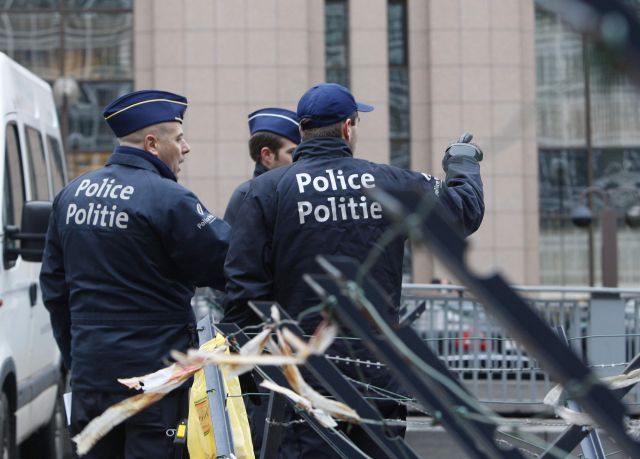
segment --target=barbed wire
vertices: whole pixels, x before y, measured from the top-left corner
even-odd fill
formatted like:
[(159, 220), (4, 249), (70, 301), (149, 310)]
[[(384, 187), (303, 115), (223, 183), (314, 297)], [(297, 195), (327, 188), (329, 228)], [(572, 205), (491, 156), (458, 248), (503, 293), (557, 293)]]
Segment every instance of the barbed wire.
[[(434, 428), (441, 429), (442, 427), (434, 417), (430, 420), (422, 421), (399, 419), (384, 419), (380, 420), (365, 418), (360, 418), (360, 424), (375, 425), (385, 427), (403, 427), (407, 429), (426, 428)], [(520, 437), (508, 432), (500, 430), (498, 434), (532, 447), (544, 450), (550, 446), (542, 439), (533, 435), (529, 435), (519, 431)], [(269, 424), (284, 427), (289, 427), (293, 425), (308, 423), (305, 419), (296, 419), (289, 421), (276, 421), (266, 418), (265, 421)], [(496, 438), (495, 440), (496, 444), (502, 444), (509, 447), (517, 449), (535, 457), (539, 457), (538, 452), (533, 452), (504, 439)], [(551, 423), (533, 422), (528, 419), (526, 425), (561, 427), (566, 425), (566, 423)], [(556, 448), (552, 448), (549, 452), (559, 458), (574, 457)], [(501, 426), (516, 426), (523, 425), (523, 423), (510, 422)]]
[[(516, 447), (519, 451), (520, 451), (533, 457), (540, 457), (540, 455), (538, 454), (521, 447)], [(498, 439), (495, 439), (496, 444), (500, 444), (504, 445), (508, 447), (515, 447), (515, 445), (503, 439), (502, 439), (496, 438)]]
[[(561, 421), (554, 422), (547, 420), (508, 420), (483, 409), (481, 404), (495, 402), (479, 400), (461, 390), (457, 385), (448, 379), (442, 380), (442, 373), (418, 359), (412, 359), (410, 354), (404, 354), (424, 372), (447, 387), (472, 406), (478, 408), (478, 413), (469, 413), (465, 406), (453, 407), (456, 413), (469, 419), (494, 424), (498, 428), (516, 428), (524, 426), (567, 426)], [(417, 428), (439, 426), (438, 413), (429, 413), (421, 407), (416, 399), (350, 378), (347, 379), (378, 395), (378, 397), (364, 396), (365, 399), (372, 400), (391, 401), (403, 404), (412, 409), (430, 416), (429, 420), (425, 421), (390, 419), (379, 420), (363, 419), (362, 423), (393, 427)], [(490, 368), (460, 367), (451, 366), (449, 370), (459, 372), (496, 373), (517, 372), (545, 372), (542, 368), (534, 367)], [(357, 368), (375, 368), (382, 369), (387, 366), (382, 362), (337, 355), (327, 355), (327, 359), (344, 364), (353, 365)], [(423, 338), (425, 342), (469, 341), (514, 342), (511, 337), (481, 336), (456, 337)], [(501, 431), (500, 434), (534, 448), (544, 448), (549, 445), (537, 437), (525, 435), (517, 436)], [(318, 314), (330, 304), (326, 297), (321, 303), (309, 308), (297, 316), (298, 321), (311, 314)], [(640, 334), (620, 334), (616, 335), (586, 335), (572, 338), (573, 340), (606, 337), (627, 337), (640, 336)], [(496, 443), (508, 445), (534, 457), (540, 457), (537, 453), (533, 452), (502, 439), (496, 439)], [(303, 419), (282, 422), (266, 419), (266, 423), (286, 427), (307, 422)], [(227, 339), (232, 339), (236, 334), (264, 327), (267, 323), (249, 326), (229, 335)], [(356, 337), (341, 336), (336, 339), (345, 340), (347, 347), (351, 350), (350, 354), (354, 354), (350, 343), (362, 341)], [(627, 362), (591, 365), (592, 368), (610, 368), (626, 365)], [(356, 293), (357, 301), (366, 303), (368, 300), (362, 296), (362, 292), (352, 287), (351, 293)], [(398, 337), (381, 327), (384, 337), (391, 341)], [(466, 352), (460, 352), (455, 356), (470, 355), (471, 360), (483, 358)], [(551, 454), (558, 457), (566, 457), (564, 452), (552, 451)], [(284, 320), (281, 324), (293, 323), (298, 324), (293, 320)], [(242, 395), (270, 395), (261, 393), (253, 394), (246, 393)], [(365, 379), (363, 374), (359, 372), (360, 379)], [(525, 354), (516, 356), (527, 358)], [(370, 315), (371, 310), (366, 308)]]
[(377, 309), (369, 301), (363, 294), (362, 289), (353, 282), (346, 282), (346, 293), (349, 295), (350, 299), (358, 304), (367, 311), (371, 319), (377, 326), (384, 336), (394, 347), (399, 352), (412, 364), (434, 380), (446, 387), (454, 394), (466, 402), (469, 406), (473, 407), (481, 413), (488, 411), (478, 403), (476, 398), (470, 395), (455, 382), (435, 368), (425, 362), (421, 359), (397, 336), (392, 328), (382, 317)]
[(569, 341), (576, 340), (584, 339), (599, 338), (605, 338), (626, 337), (624, 338), (631, 337), (640, 337), (640, 333), (627, 333), (623, 334), (606, 334), (588, 335), (584, 335), (573, 337), (568, 339)]
[[(448, 369), (455, 372), (475, 372), (492, 373), (515, 372), (544, 372), (547, 371), (540, 367), (509, 367), (505, 368), (493, 367), (467, 367), (449, 366)], [(355, 366), (374, 367), (382, 368), (387, 366), (385, 363), (378, 361), (365, 360), (329, 354), (324, 356), (330, 360), (336, 361), (340, 363), (351, 364)], [(618, 363), (594, 364), (587, 366), (590, 368), (611, 368), (628, 366), (629, 362), (620, 362)], [(443, 362), (448, 363), (447, 357), (440, 357)], [(475, 357), (476, 360), (482, 360), (482, 358)], [(450, 355), (450, 357), (457, 357), (457, 355)], [(495, 362), (501, 362), (501, 360), (495, 360)]]
[[(421, 338), (422, 341), (427, 343), (436, 342), (434, 343), (453, 341), (474, 341), (497, 342), (508, 342), (517, 343), (516, 339), (508, 336), (466, 336), (459, 335), (455, 336), (447, 336), (428, 338)], [(626, 333), (622, 334), (603, 334), (581, 335), (568, 338), (569, 341), (585, 340), (599, 338), (629, 338), (640, 337), (640, 333)], [(454, 333), (467, 331), (465, 328), (457, 327), (445, 330), (439, 330), (438, 333)], [(343, 336), (336, 336), (335, 340), (361, 341), (359, 337)], [(502, 330), (493, 330), (489, 333), (500, 333)], [(520, 348), (522, 353), (526, 352), (524, 348)], [(308, 338), (312, 335), (302, 335)]]
[[(352, 378), (348, 378), (351, 382), (379, 395), (379, 397), (364, 396), (365, 399), (372, 400), (391, 401), (405, 405), (412, 409), (430, 416), (429, 420), (425, 421), (390, 419), (379, 420), (363, 419), (362, 423), (379, 425), (387, 427), (397, 427), (414, 428), (435, 427), (439, 426), (439, 420), (430, 413), (420, 407), (419, 403), (416, 399), (367, 383)], [(567, 426), (565, 422), (561, 421), (537, 420), (533, 419), (515, 420), (503, 418), (496, 415), (487, 417), (483, 414), (469, 414), (465, 407), (458, 407), (454, 410), (462, 416), (493, 423), (499, 428), (515, 428), (534, 425), (550, 427)], [(339, 356), (328, 355), (327, 358), (334, 361), (345, 362), (361, 366), (375, 366), (381, 368), (385, 366), (382, 362), (376, 362)], [(509, 437), (516, 441), (535, 447), (543, 448), (547, 445), (536, 437), (527, 440), (526, 435), (515, 436), (502, 431), (501, 435)], [(508, 445), (534, 457), (538, 457), (537, 453), (533, 452), (502, 439), (496, 439), (497, 443)], [(306, 422), (303, 418), (285, 422), (280, 422), (267, 419), (268, 423), (285, 427)], [(600, 368), (622, 366), (627, 364), (627, 362), (592, 365)], [(477, 371), (513, 371), (517, 368), (481, 368)], [(248, 393), (243, 395), (252, 395), (265, 396), (269, 393)], [(452, 368), (458, 371), (471, 371), (474, 369), (464, 368)], [(518, 371), (533, 371), (537, 368), (522, 368)], [(244, 329), (259, 328), (258, 324)], [(551, 454), (558, 457), (566, 457), (558, 453)], [(478, 400), (480, 404), (488, 401)], [(616, 451), (610, 455), (616, 455)]]
[(293, 425), (300, 424), (305, 424), (308, 422), (304, 419), (298, 419), (290, 421), (276, 421), (269, 418), (265, 418), (265, 422), (270, 425), (278, 426), (283, 427), (289, 427)]
[[(497, 434), (510, 438), (518, 442), (521, 442), (527, 445), (547, 452), (558, 459), (574, 458), (576, 457), (552, 445), (541, 438), (523, 431), (518, 431), (519, 436), (515, 436), (513, 433), (503, 430), (497, 430)], [(484, 417), (464, 410), (460, 414), (471, 419), (481, 422), (486, 422)], [(510, 427), (502, 422), (506, 420), (505, 419), (496, 415), (492, 420), (499, 425), (498, 429), (501, 427)], [(512, 443), (505, 442), (514, 448), (521, 448)], [(539, 454), (528, 451), (531, 454)], [(510, 426), (513, 428), (517, 426)]]
[[(467, 403), (468, 406), (454, 407), (456, 413), (473, 420), (490, 424), (501, 424), (502, 418), (494, 413), (489, 411), (479, 403), (477, 399), (466, 392), (462, 387), (422, 360), (398, 338), (394, 331), (386, 321), (382, 318), (377, 310), (362, 293), (362, 289), (354, 283), (348, 281), (342, 286), (352, 301), (356, 302), (361, 308), (365, 309), (371, 319), (376, 325), (386, 339), (392, 343), (397, 351), (412, 364), (447, 388)], [(550, 453), (559, 458), (567, 457), (565, 453), (551, 447)], [(529, 441), (532, 446), (537, 446), (541, 439), (534, 437)], [(468, 405), (475, 409), (475, 413), (469, 412)]]

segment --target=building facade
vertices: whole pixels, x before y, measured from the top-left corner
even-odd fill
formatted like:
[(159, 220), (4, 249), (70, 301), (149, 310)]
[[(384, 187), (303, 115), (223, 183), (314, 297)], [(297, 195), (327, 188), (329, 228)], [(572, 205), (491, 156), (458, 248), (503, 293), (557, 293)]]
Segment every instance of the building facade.
[[(448, 143), (469, 130), (486, 153), (482, 167), (486, 190), (487, 213), (482, 228), (471, 239), (470, 262), (483, 272), (499, 267), (516, 283), (538, 282), (538, 201), (535, 120), (535, 92), (534, 13), (533, 2), (513, 0), (496, 1), (406, 0), (255, 0), (225, 1), (195, 0), (171, 1), (136, 0), (134, 8), (135, 87), (160, 87), (186, 94), (190, 100), (186, 132), (193, 148), (182, 179), (215, 211), (222, 214), (233, 188), (249, 177), (253, 167), (247, 149), (246, 114), (263, 106), (281, 106), (294, 109), (301, 94), (313, 84), (327, 80), (348, 84), (358, 99), (377, 106), (375, 111), (362, 117), (357, 155), (374, 161), (385, 162), (442, 175), (441, 160)], [(414, 249), (412, 281), (421, 282), (449, 276), (429, 254)]]
[[(584, 77), (583, 40), (556, 18), (536, 9), (531, 0), (0, 0), (0, 49), (51, 82), (67, 76), (79, 82), (79, 98), (62, 104), (61, 117), (67, 124), (67, 151), (72, 176), (104, 163), (114, 143), (100, 115), (101, 108), (111, 99), (130, 90), (154, 87), (186, 94), (190, 101), (185, 130), (192, 148), (180, 180), (199, 195), (211, 210), (222, 215), (232, 190), (251, 175), (253, 165), (248, 153), (247, 114), (264, 106), (278, 106), (294, 109), (301, 94), (315, 83), (331, 81), (349, 86), (358, 99), (376, 106), (376, 111), (363, 115), (356, 156), (442, 176), (441, 160), (447, 144), (469, 130), (485, 153), (482, 169), (486, 195), (486, 215), (481, 229), (470, 238), (469, 261), (477, 271), (488, 273), (498, 268), (512, 282), (524, 284), (571, 284), (588, 282), (588, 236), (568, 224), (569, 211), (580, 199), (580, 190), (619, 171), (626, 186), (633, 181), (638, 129), (637, 90), (626, 82), (611, 83), (596, 65)], [(423, 249), (413, 248), (409, 253), (408, 278), (418, 283), (451, 276)], [(621, 257), (622, 282), (634, 282), (639, 275), (632, 258)], [(589, 88), (594, 115), (586, 119), (585, 88)], [(586, 131), (594, 132), (590, 143), (596, 150), (585, 160)], [(607, 173), (585, 177), (586, 162)], [(633, 234), (622, 231), (622, 244), (633, 246)], [(591, 250), (597, 252), (597, 228)]]

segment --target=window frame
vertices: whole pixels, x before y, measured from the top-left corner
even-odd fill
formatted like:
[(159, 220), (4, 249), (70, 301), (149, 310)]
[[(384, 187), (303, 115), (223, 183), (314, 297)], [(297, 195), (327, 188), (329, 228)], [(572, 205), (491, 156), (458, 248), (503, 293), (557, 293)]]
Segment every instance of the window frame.
[[(67, 182), (67, 172), (66, 157), (60, 139), (48, 133), (44, 133), (46, 154), (50, 181), (50, 195), (52, 199), (63, 189)], [(54, 177), (60, 176), (61, 180), (59, 188), (56, 185)], [(59, 171), (59, 175), (54, 172)]]
[[(24, 126), (27, 160), (29, 168), (29, 194), (31, 200), (52, 200), (52, 187), (47, 155), (43, 139), (43, 132), (39, 129), (31, 125), (25, 123)], [(46, 179), (46, 196), (41, 196), (39, 185), (42, 178), (40, 173), (43, 170), (36, 167), (37, 164), (44, 166), (43, 172)], [(31, 142), (31, 136), (32, 132), (36, 137), (39, 145), (41, 156), (36, 153)]]
[[(4, 195), (2, 205), (2, 210), (3, 234), (5, 234), (7, 226), (21, 226), (22, 214), (27, 198), (25, 182), (25, 174), (22, 139), (20, 127), (16, 120), (10, 120), (5, 124), (4, 141), (4, 150), (5, 148), (3, 187)], [(7, 257), (7, 249), (13, 248), (17, 248), (18, 242), (4, 236), (3, 253), (3, 266), (5, 270), (13, 268), (16, 264), (17, 257), (11, 258)], [(19, 178), (21, 185), (22, 196), (19, 215), (17, 215), (14, 197), (14, 169)], [(17, 150), (16, 154), (11, 155), (9, 152), (9, 131), (13, 131), (15, 135), (15, 143)], [(12, 160), (17, 160), (18, 164), (17, 169), (12, 168)], [(11, 204), (11, 222), (9, 219), (8, 204)]]

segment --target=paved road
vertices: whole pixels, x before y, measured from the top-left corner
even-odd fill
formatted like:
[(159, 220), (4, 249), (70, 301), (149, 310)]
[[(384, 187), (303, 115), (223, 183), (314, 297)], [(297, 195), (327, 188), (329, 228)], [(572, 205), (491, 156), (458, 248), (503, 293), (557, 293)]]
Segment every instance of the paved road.
[[(443, 427), (432, 427), (428, 426), (430, 419), (422, 417), (410, 417), (409, 421), (410, 425), (407, 431), (406, 440), (421, 457), (432, 459), (440, 458), (455, 459), (468, 457), (457, 445), (454, 439), (444, 431)], [(516, 433), (521, 439), (524, 434), (530, 438), (539, 439), (541, 446), (549, 444), (565, 429), (561, 426), (555, 425), (526, 425), (527, 419), (520, 419), (522, 423)], [(624, 459), (629, 457), (619, 452), (619, 448), (608, 437), (606, 433), (599, 432), (600, 437), (607, 457), (618, 459)], [(517, 445), (522, 448), (525, 457), (535, 457), (534, 454), (539, 454), (535, 448), (525, 444)], [(581, 457), (581, 450), (579, 446), (573, 453), (576, 457)], [(557, 424), (558, 420), (550, 420), (548, 424)], [(532, 422), (545, 422), (539, 419)], [(518, 420), (511, 417), (511, 421)]]

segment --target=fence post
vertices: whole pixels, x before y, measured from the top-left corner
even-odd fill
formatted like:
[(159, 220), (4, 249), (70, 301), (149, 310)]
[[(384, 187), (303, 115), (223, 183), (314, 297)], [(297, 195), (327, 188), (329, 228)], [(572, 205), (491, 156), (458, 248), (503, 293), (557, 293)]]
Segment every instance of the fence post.
[[(228, 458), (235, 457), (234, 446), (231, 427), (226, 404), (226, 393), (223, 374), (219, 367), (211, 365), (206, 365), (203, 369), (205, 377), (210, 412), (216, 447), (217, 458)], [(203, 344), (212, 339), (215, 335), (216, 331), (213, 326), (210, 312), (198, 322), (199, 343)]]
[(282, 425), (278, 425), (277, 422), (282, 422), (284, 417), (285, 411), (286, 399), (284, 395), (275, 392), (271, 392), (269, 398), (267, 414), (265, 422), (260, 459), (277, 459), (282, 435)]
[[(625, 304), (618, 293), (594, 292), (591, 297), (590, 304), (589, 326), (586, 333), (591, 337), (587, 339), (586, 345), (587, 355), (590, 364), (594, 365), (626, 362), (625, 313)], [(599, 376), (609, 376), (619, 373), (617, 366), (607, 368), (595, 368), (594, 372)]]

